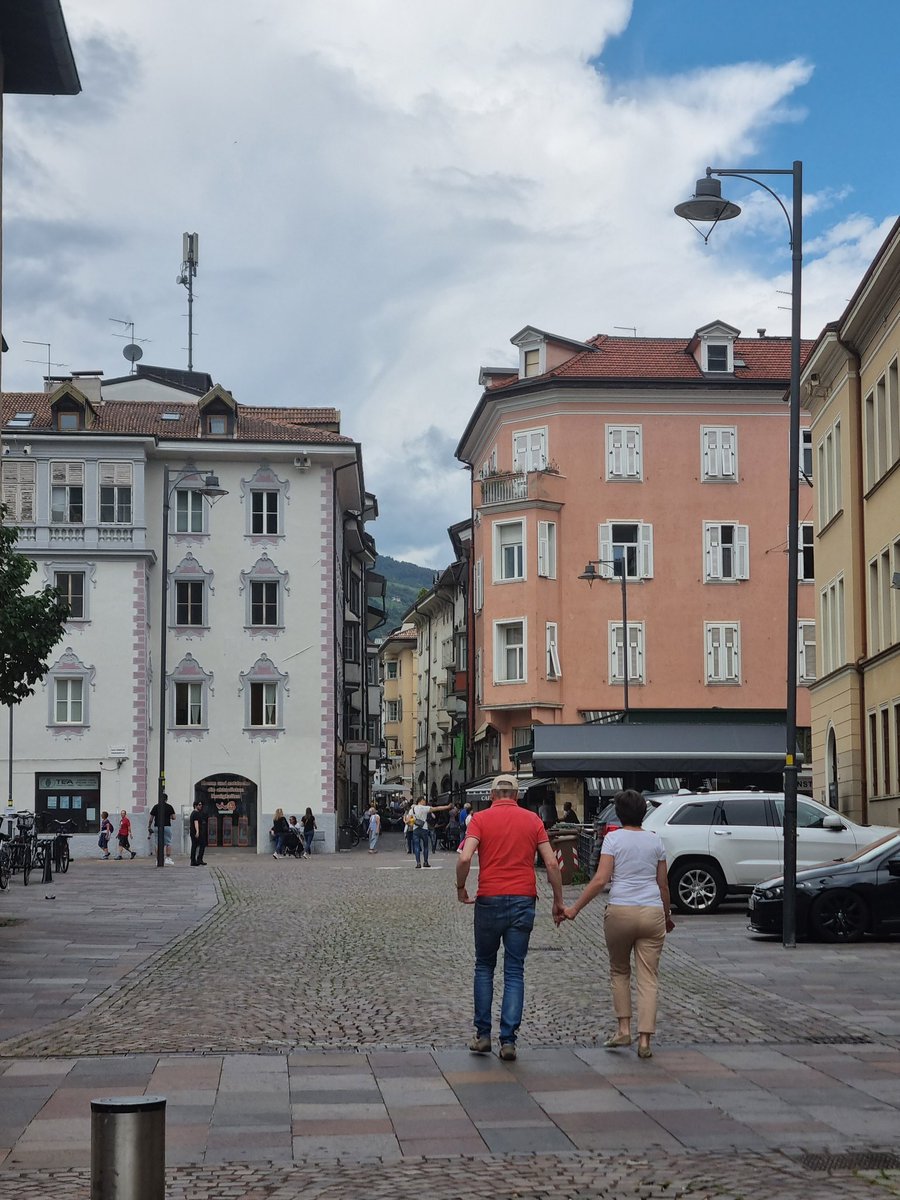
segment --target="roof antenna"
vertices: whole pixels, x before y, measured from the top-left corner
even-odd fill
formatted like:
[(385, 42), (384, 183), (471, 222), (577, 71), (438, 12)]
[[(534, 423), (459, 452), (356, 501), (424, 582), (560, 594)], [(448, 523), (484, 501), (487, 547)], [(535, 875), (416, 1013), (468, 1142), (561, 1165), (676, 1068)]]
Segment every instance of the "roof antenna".
[(627, 331), (631, 333), (633, 337), (637, 337), (637, 328), (632, 326), (625, 326), (613, 325), (614, 330), (618, 330)]
[[(49, 388), (49, 382), (51, 371), (51, 367), (66, 367), (68, 364), (60, 362), (51, 362), (51, 344), (33, 340), (23, 339), (23, 344), (28, 344), (42, 346), (46, 348), (47, 354), (46, 364), (47, 368), (47, 385)], [(39, 364), (43, 366), (43, 360), (33, 360), (29, 359), (28, 362)]]
[(124, 338), (128, 343), (123, 349), (123, 356), (131, 362), (130, 374), (135, 374), (136, 370), (135, 364), (143, 355), (143, 351), (138, 343), (147, 343), (151, 339), (136, 339), (134, 335), (134, 321), (114, 318), (108, 318), (112, 322), (122, 325), (129, 330), (129, 334), (113, 334), (113, 336)]
[(193, 342), (193, 320), (192, 316), (193, 300), (193, 280), (197, 274), (199, 254), (199, 243), (198, 234), (184, 232), (183, 237), (183, 260), (180, 273), (176, 279), (176, 283), (185, 287), (188, 293), (188, 344), (187, 348), (188, 358), (187, 370), (192, 372), (193, 368), (192, 346)]

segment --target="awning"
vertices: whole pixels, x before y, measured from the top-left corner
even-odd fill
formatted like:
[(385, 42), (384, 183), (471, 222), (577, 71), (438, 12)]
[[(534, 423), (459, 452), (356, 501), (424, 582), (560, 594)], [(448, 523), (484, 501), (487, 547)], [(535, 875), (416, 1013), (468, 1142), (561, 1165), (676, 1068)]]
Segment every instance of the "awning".
[(694, 723), (672, 722), (655, 724), (578, 725), (534, 726), (533, 766), (536, 771), (546, 775), (605, 776), (628, 772), (650, 773), (655, 776), (734, 771), (782, 774), (785, 762), (785, 729), (781, 724)]
[(473, 741), (477, 742), (485, 738), (490, 730), (496, 732), (495, 728), (491, 723), (486, 721), (477, 728), (473, 736)]
[[(466, 789), (466, 799), (474, 802), (485, 802), (489, 799), (491, 791), (491, 781), (483, 783)], [(529, 778), (518, 779), (519, 787), (518, 798), (522, 800), (528, 791), (536, 787), (553, 783), (554, 779), (546, 778)]]

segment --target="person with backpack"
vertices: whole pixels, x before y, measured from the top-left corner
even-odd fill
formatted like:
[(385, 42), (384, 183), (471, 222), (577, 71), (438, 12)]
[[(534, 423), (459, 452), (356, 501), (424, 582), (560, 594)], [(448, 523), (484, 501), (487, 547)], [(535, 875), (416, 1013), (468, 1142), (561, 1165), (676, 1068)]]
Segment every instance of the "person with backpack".
[(102, 811), (100, 824), (98, 844), (102, 852), (102, 859), (107, 861), (110, 857), (109, 843), (114, 831), (113, 823), (109, 820), (109, 815), (107, 811)]
[[(450, 807), (450, 803), (440, 806), (432, 806), (421, 801), (412, 807), (413, 823), (413, 849), (416, 860), (416, 870), (422, 866), (430, 868), (429, 853), (431, 837), (428, 822), (429, 816), (434, 813), (448, 811)], [(424, 857), (424, 863), (420, 860)]]

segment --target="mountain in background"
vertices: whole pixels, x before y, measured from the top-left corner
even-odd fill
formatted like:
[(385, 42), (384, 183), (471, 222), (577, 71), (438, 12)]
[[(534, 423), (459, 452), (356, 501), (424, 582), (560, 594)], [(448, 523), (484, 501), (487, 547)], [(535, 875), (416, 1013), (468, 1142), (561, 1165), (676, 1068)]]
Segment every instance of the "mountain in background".
[(375, 572), (382, 574), (386, 580), (386, 598), (387, 622), (373, 635), (378, 638), (383, 638), (387, 634), (400, 626), (402, 617), (418, 597), (422, 590), (432, 588), (436, 571), (410, 563), (379, 555), (374, 567)]

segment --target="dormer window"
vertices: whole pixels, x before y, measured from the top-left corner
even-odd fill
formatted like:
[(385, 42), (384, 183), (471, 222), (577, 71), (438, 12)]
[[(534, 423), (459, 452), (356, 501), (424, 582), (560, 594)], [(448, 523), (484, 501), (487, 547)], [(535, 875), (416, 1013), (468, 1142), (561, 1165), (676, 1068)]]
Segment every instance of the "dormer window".
[(523, 356), (523, 377), (531, 377), (541, 374), (540, 352), (540, 348), (524, 349)]
[(729, 346), (726, 344), (708, 344), (706, 348), (706, 354), (707, 358), (706, 369), (709, 372), (727, 372), (729, 369)]
[(208, 415), (207, 422), (207, 434), (223, 436), (227, 434), (228, 417), (224, 414)]
[(740, 330), (720, 320), (716, 320), (697, 330), (686, 349), (694, 358), (700, 370), (705, 374), (733, 374), (736, 365), (744, 365), (735, 361), (734, 350), (735, 340), (740, 336)]
[(79, 431), (82, 427), (82, 412), (79, 410), (68, 411), (62, 410), (57, 410), (57, 427), (60, 432)]

